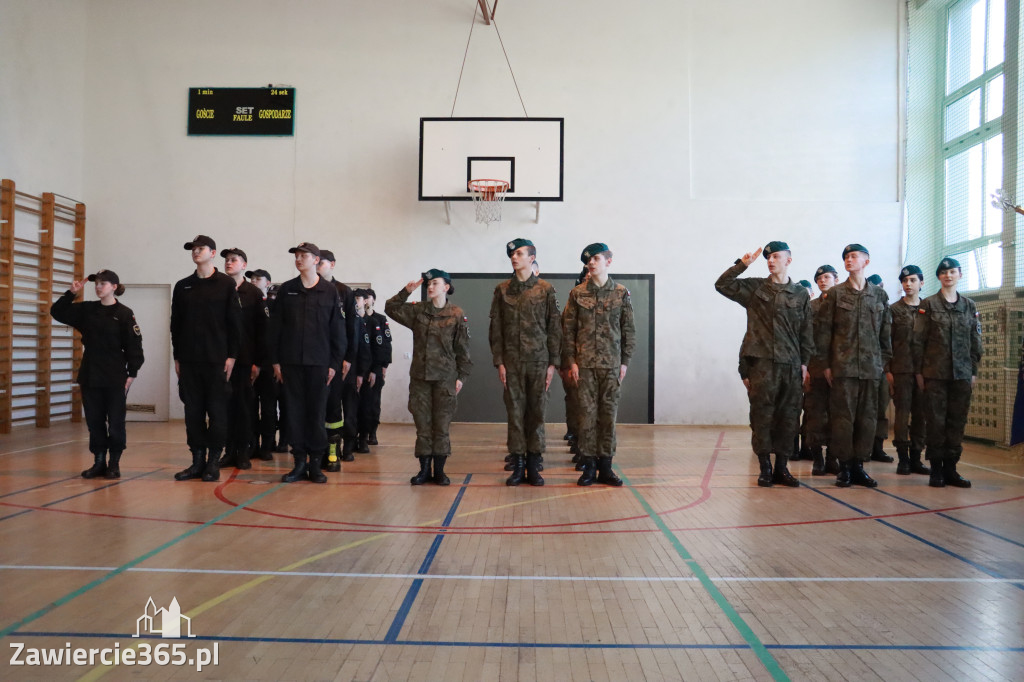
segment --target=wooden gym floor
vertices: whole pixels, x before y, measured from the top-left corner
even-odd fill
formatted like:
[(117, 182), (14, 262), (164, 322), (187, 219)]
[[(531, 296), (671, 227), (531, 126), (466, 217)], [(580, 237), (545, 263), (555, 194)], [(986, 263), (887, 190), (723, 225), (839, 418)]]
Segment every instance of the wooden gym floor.
[[(219, 483), (175, 482), (171, 475), (188, 463), (183, 424), (131, 424), (120, 481), (82, 480), (78, 473), (90, 463), (84, 424), (20, 430), (0, 438), (0, 621), (4, 654), (0, 679), (38, 679), (487, 680), (1020, 680), (1024, 662), (1024, 462), (1002, 450), (969, 443), (961, 471), (975, 483), (971, 490), (928, 488), (926, 476), (896, 476), (893, 464), (870, 464), (880, 488), (835, 488), (832, 477), (811, 477), (809, 461), (791, 464), (801, 488), (757, 488), (747, 428), (621, 426), (617, 461), (627, 486), (577, 488), (558, 424), (550, 426), (544, 488), (504, 486), (502, 425), (454, 425), (449, 487), (411, 487), (413, 430), (409, 425), (383, 425), (372, 455), (359, 455), (326, 485), (278, 483), (291, 457), (255, 463), (250, 471), (223, 470)], [(197, 674), (192, 666), (10, 665), (15, 649), (154, 648), (161, 643), (184, 643), (188, 657), (216, 645), (219, 661)], [(158, 609), (177, 599), (194, 639), (132, 638), (150, 596)]]

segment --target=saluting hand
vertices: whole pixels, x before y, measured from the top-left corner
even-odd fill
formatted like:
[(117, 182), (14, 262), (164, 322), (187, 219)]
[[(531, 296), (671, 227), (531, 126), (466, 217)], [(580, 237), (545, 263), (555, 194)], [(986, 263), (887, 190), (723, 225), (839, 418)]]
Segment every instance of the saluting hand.
[(741, 262), (746, 266), (748, 266), (755, 261), (761, 255), (762, 247), (758, 247), (758, 248), (746, 254), (741, 257)]
[(424, 280), (421, 278), (415, 281), (411, 281), (406, 285), (405, 289), (407, 293), (412, 294), (415, 290), (421, 286)]
[(88, 279), (84, 279), (79, 281), (72, 281), (70, 287), (70, 291), (77, 295), (85, 286), (88, 282)]

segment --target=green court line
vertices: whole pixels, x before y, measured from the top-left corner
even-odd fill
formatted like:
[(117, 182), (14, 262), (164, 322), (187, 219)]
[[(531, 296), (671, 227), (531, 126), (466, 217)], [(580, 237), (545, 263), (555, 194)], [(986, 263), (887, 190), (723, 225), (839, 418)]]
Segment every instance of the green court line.
[(145, 561), (163, 551), (268, 495), (285, 484), (279, 484), (266, 491), (196, 527), (152, 550), (114, 569), (102, 577), (98, 578), (54, 601), (26, 617), (0, 630), (0, 638), (6, 637), (25, 625), (34, 621), (66, 603)]
[(789, 678), (775, 659), (750, 627), (736, 611), (698, 563), (640, 493), (638, 489), (630, 485), (629, 480), (616, 463), (615, 467), (623, 481), (630, 489), (648, 515), (652, 519), (659, 530), (664, 534), (704, 588), (738, 631), (771, 675), (774, 680), (789, 682)]

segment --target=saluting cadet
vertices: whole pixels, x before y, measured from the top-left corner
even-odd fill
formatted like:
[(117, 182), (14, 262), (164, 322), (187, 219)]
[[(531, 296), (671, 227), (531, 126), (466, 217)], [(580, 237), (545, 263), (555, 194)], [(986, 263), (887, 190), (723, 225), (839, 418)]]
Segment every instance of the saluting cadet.
[(888, 383), (892, 387), (895, 412), (894, 419), (894, 444), (897, 450), (898, 459), (897, 474), (906, 475), (911, 473), (930, 474), (930, 469), (922, 463), (921, 458), (925, 443), (925, 409), (923, 391), (917, 386), (913, 361), (912, 344), (913, 329), (921, 307), (920, 292), (923, 281), (922, 269), (915, 265), (908, 265), (901, 269), (899, 278), (905, 296), (890, 306), (891, 321), (892, 357), (886, 370)]
[[(358, 397), (357, 374), (350, 371), (356, 362), (363, 336), (358, 333), (354, 292), (350, 287), (334, 278), (337, 259), (331, 250), (323, 249), (317, 271), (320, 276), (335, 287), (340, 297), (346, 337), (346, 352), (338, 382), (332, 382), (328, 395), (325, 416), (329, 444), (327, 454), (326, 471), (331, 472), (340, 472), (340, 460), (352, 462), (356, 436), (357, 416), (352, 406), (357, 404)], [(353, 413), (347, 413), (346, 404)], [(343, 438), (346, 446), (342, 447)]]
[(370, 335), (366, 324), (365, 297), (364, 289), (355, 289), (354, 294), (357, 328), (357, 334), (360, 340), (360, 347), (355, 366), (352, 371), (356, 373), (356, 392), (348, 397), (350, 403), (345, 410), (355, 413), (356, 434), (353, 451), (364, 454), (369, 453), (368, 439), (365, 431), (364, 420), (368, 407), (364, 407), (364, 388), (368, 387), (370, 373), (373, 361)]
[(219, 479), (219, 460), (226, 440), (231, 376), (239, 350), (241, 331), (240, 309), (234, 280), (216, 269), (213, 262), (217, 255), (215, 241), (208, 236), (199, 235), (183, 246), (190, 251), (196, 270), (192, 275), (177, 282), (172, 292), (171, 315), (171, 340), (180, 397), (184, 405), (187, 442), (192, 455), (192, 465), (174, 475), (178, 481), (200, 478), (210, 483)]
[(974, 301), (959, 294), (956, 289), (962, 275), (960, 263), (951, 257), (944, 257), (935, 271), (941, 285), (940, 291), (924, 300), (917, 315), (913, 335), (913, 354), (917, 383), (924, 392), (926, 410), (927, 456), (931, 463), (929, 486), (938, 487), (951, 486), (969, 488), (972, 483), (957, 472), (956, 466), (962, 454), (962, 441), (969, 410), (972, 392), (982, 354), (981, 324)]
[[(444, 486), (451, 483), (444, 471), (445, 461), (451, 453), (450, 424), (457, 406), (457, 396), (472, 368), (469, 349), (468, 320), (461, 309), (448, 301), (448, 296), (454, 293), (451, 277), (445, 270), (431, 269), (421, 275), (419, 280), (410, 282), (385, 303), (385, 312), (393, 320), (413, 331), (413, 355), (410, 371), (409, 406), (416, 428), (415, 456), (420, 460), (420, 471), (409, 480), (413, 486), (430, 482)], [(409, 296), (426, 281), (428, 302), (406, 302)]]
[(835, 451), (840, 467), (835, 484), (840, 487), (848, 487), (853, 484), (876, 488), (877, 482), (863, 469), (863, 462), (870, 460), (877, 421), (878, 384), (884, 367), (891, 357), (890, 322), (886, 296), (880, 288), (866, 281), (864, 271), (870, 260), (869, 252), (861, 244), (849, 244), (843, 250), (844, 266), (849, 275), (848, 279), (822, 295), (823, 302), (819, 311), (820, 323), (815, 325), (818, 336), (816, 344), (827, 357), (826, 379), (830, 385), (831, 448)]
[(531, 485), (542, 486), (544, 481), (539, 472), (545, 445), (545, 415), (548, 389), (559, 361), (561, 346), (561, 317), (553, 286), (533, 273), (532, 267), (536, 259), (536, 248), (530, 240), (519, 238), (508, 242), (505, 249), (514, 270), (514, 276), (495, 287), (490, 310), (489, 341), (493, 361), (504, 389), (503, 394), (508, 420), (507, 447), (513, 458), (513, 470), (505, 485), (517, 486), (526, 478)]
[[(58, 322), (71, 326), (81, 333), (84, 352), (76, 380), (80, 387), (86, 422), (89, 430), (89, 448), (94, 458), (93, 465), (80, 474), (87, 479), (103, 476), (107, 479), (120, 479), (119, 462), (126, 445), (126, 395), (144, 361), (141, 332), (131, 309), (115, 299), (126, 291), (115, 272), (102, 270), (84, 280), (72, 281), (70, 289), (52, 304), (50, 314)], [(74, 303), (75, 298), (88, 281), (95, 282), (95, 291), (99, 301)]]
[(336, 288), (316, 273), (321, 253), (315, 244), (304, 242), (288, 250), (294, 255), (299, 276), (282, 284), (272, 308), (268, 336), (268, 352), (276, 381), (280, 384), (287, 407), (285, 416), (294, 462), (294, 468), (282, 477), (283, 482), (293, 482), (307, 478), (314, 483), (325, 483), (327, 479), (320, 467), (327, 448), (327, 434), (324, 422), (328, 389), (341, 367), (347, 344), (341, 310), (341, 302)]
[[(739, 277), (758, 257), (759, 249), (745, 254), (720, 276), (715, 285), (718, 292), (743, 306), (747, 312), (747, 327), (741, 350), (741, 372), (747, 372), (753, 450), (758, 459), (760, 471), (758, 486), (769, 487), (776, 483), (791, 487), (800, 486), (787, 469), (788, 460), (799, 425), (803, 386), (813, 349), (813, 322), (808, 291), (787, 275), (793, 257), (788, 243), (772, 240), (759, 252), (767, 261), (769, 278)], [(773, 451), (776, 455), (774, 470), (769, 457)]]
[(221, 257), (225, 259), (225, 274), (234, 280), (241, 311), (242, 334), (240, 339), (239, 354), (232, 374), (229, 428), (226, 450), (218, 466), (234, 466), (243, 470), (251, 469), (251, 447), (254, 433), (253, 417), (256, 410), (254, 384), (260, 373), (263, 360), (266, 328), (269, 315), (262, 293), (256, 286), (245, 280), (247, 256), (239, 247), (221, 250)]
[(580, 415), (579, 447), (583, 468), (576, 485), (589, 486), (595, 482), (620, 487), (622, 482), (612, 469), (612, 459), (615, 453), (615, 428), (620, 388), (635, 346), (635, 327), (629, 291), (609, 276), (613, 255), (605, 243), (592, 243), (580, 254), (590, 273), (589, 281), (576, 287), (570, 292), (563, 324), (565, 362), (569, 367), (570, 380), (577, 384)]
[[(887, 374), (884, 370), (880, 378), (878, 388), (877, 411), (876, 430), (870, 459), (873, 461), (889, 463), (893, 462), (894, 458), (886, 453), (883, 448), (884, 442), (888, 437), (889, 429), (887, 410), (892, 394), (892, 389)], [(866, 281), (880, 288), (884, 297), (885, 311), (890, 319), (890, 330), (892, 321), (888, 294), (885, 290), (883, 281), (880, 275), (872, 274), (866, 278)]]
[(362, 390), (370, 392), (371, 398), (366, 414), (360, 416), (360, 425), (366, 432), (368, 445), (378, 445), (377, 430), (380, 422), (381, 408), (381, 396), (385, 381), (387, 370), (392, 361), (392, 339), (387, 317), (382, 313), (374, 312), (376, 296), (374, 289), (366, 289), (364, 298), (367, 314), (367, 327), (371, 340), (372, 364), (369, 380)]
[[(812, 475), (839, 474), (838, 460), (829, 448), (830, 438), (829, 403), (830, 397), (830, 388), (824, 374), (827, 364), (827, 354), (817, 344), (808, 365), (808, 378), (805, 383), (804, 410), (807, 438), (810, 442), (812, 462)], [(821, 295), (809, 302), (816, 331), (820, 319), (819, 312), (824, 299), (823, 295), (835, 286), (837, 273), (833, 266), (826, 264), (817, 268), (814, 279)]]
[[(260, 370), (253, 384), (255, 395), (254, 426), (254, 441), (257, 445), (256, 452), (260, 460), (272, 461), (278, 420), (277, 414), (279, 394), (278, 385), (274, 379), (272, 365), (267, 361), (265, 332), (256, 352), (260, 358)], [(269, 309), (270, 301), (267, 294), (271, 284), (271, 275), (264, 268), (251, 271), (245, 271), (245, 275), (261, 294), (263, 306), (269, 321)]]

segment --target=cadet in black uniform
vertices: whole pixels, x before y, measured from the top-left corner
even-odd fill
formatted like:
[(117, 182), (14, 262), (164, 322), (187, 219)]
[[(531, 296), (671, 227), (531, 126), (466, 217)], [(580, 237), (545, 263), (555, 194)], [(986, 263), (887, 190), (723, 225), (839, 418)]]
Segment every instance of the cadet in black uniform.
[(240, 310), (234, 280), (216, 269), (212, 263), (217, 254), (214, 239), (204, 235), (199, 235), (183, 246), (190, 252), (197, 271), (175, 284), (172, 295), (171, 312), (171, 340), (180, 397), (184, 405), (187, 442), (192, 455), (192, 465), (175, 475), (176, 480), (201, 479), (210, 482), (219, 480), (219, 461), (226, 439), (230, 379), (239, 350), (240, 336)]
[[(119, 461), (126, 444), (126, 394), (144, 361), (141, 333), (132, 310), (116, 300), (125, 290), (115, 272), (102, 270), (84, 280), (72, 282), (71, 288), (52, 304), (50, 312), (55, 320), (75, 328), (81, 333), (84, 351), (76, 381), (80, 387), (86, 422), (90, 433), (89, 448), (94, 457), (94, 465), (80, 474), (87, 479), (103, 476), (108, 479), (120, 478)], [(83, 288), (86, 281), (93, 281), (99, 301), (74, 303), (74, 299)], [(105, 458), (109, 450), (109, 462)]]
[(263, 298), (263, 292), (245, 279), (244, 273), (247, 266), (247, 257), (244, 251), (238, 248), (223, 249), (220, 254), (225, 260), (225, 273), (235, 281), (241, 312), (242, 335), (240, 339), (239, 354), (231, 379), (232, 393), (229, 414), (229, 430), (225, 454), (219, 463), (220, 467), (233, 466), (245, 470), (251, 468), (250, 460), (254, 435), (253, 418), (256, 410), (254, 384), (261, 371), (264, 341), (269, 313)]
[(303, 242), (288, 251), (294, 254), (299, 276), (282, 284), (272, 308), (268, 336), (268, 352), (276, 380), (282, 387), (283, 398), (288, 407), (285, 416), (295, 467), (281, 478), (283, 482), (293, 482), (306, 478), (315, 483), (324, 483), (328, 480), (321, 470), (321, 463), (327, 448), (327, 434), (323, 420), (329, 387), (341, 366), (346, 346), (339, 296), (335, 287), (316, 273), (321, 253), (315, 244)]
[(360, 417), (360, 423), (367, 434), (367, 444), (378, 445), (377, 430), (380, 422), (381, 408), (381, 396), (388, 367), (392, 361), (392, 339), (387, 317), (382, 313), (374, 312), (376, 296), (374, 289), (366, 289), (365, 294), (367, 317), (366, 325), (371, 339), (371, 353), (373, 360), (368, 384), (372, 399), (368, 408), (365, 425)]
[(365, 289), (355, 289), (354, 294), (358, 326), (357, 333), (360, 338), (360, 351), (357, 357), (357, 365), (355, 369), (359, 382), (359, 388), (355, 399), (356, 419), (358, 432), (354, 451), (359, 453), (366, 454), (370, 452), (366, 427), (368, 423), (369, 404), (372, 398), (369, 383), (370, 374), (373, 367), (373, 357), (365, 304)]
[[(362, 338), (357, 329), (354, 293), (351, 288), (333, 277), (336, 261), (334, 253), (326, 249), (321, 252), (321, 258), (316, 272), (324, 279), (335, 286), (341, 300), (347, 346), (345, 357), (338, 382), (333, 382), (328, 395), (325, 415), (329, 443), (326, 470), (330, 472), (340, 471), (339, 455), (343, 461), (352, 461), (357, 434), (356, 430), (358, 391), (356, 374), (351, 371), (357, 357)], [(343, 406), (347, 404), (351, 406), (351, 415)], [(345, 447), (340, 447), (344, 437)]]
[[(272, 453), (275, 446), (275, 435), (277, 428), (277, 414), (279, 394), (278, 385), (273, 378), (273, 369), (266, 356), (266, 341), (265, 336), (261, 341), (262, 347), (257, 346), (257, 355), (261, 358), (260, 371), (253, 384), (256, 397), (254, 404), (254, 432), (253, 436), (257, 455), (261, 461), (271, 461), (273, 457)], [(252, 271), (246, 271), (245, 275), (260, 292), (268, 321), (270, 300), (267, 295), (272, 281), (271, 275), (266, 270), (259, 269)]]

